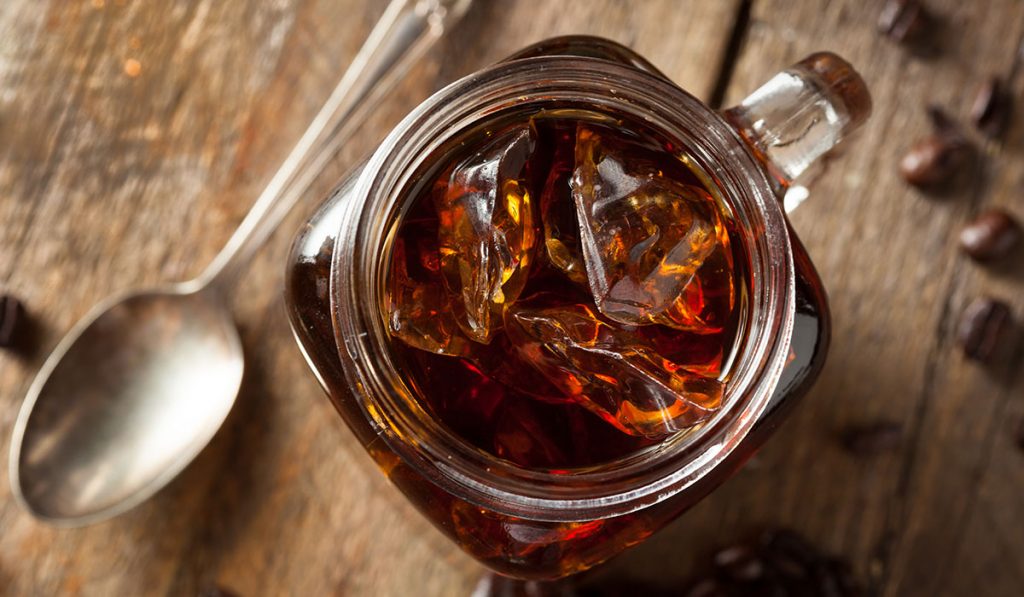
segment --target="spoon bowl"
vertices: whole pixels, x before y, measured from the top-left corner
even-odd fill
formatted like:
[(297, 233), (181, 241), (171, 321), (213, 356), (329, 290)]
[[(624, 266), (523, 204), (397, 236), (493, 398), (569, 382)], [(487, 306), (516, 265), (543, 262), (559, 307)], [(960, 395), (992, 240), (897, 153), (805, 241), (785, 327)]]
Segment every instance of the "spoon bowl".
[(243, 377), (243, 354), (235, 325), (219, 294), (209, 288), (196, 291), (192, 285), (178, 285), (170, 288), (115, 297), (96, 307), (69, 333), (47, 360), (30, 389), (14, 430), (11, 454), (11, 479), (16, 498), (40, 520), (75, 527), (111, 517), (147, 499), (181, 471), (211, 439), (231, 409)]

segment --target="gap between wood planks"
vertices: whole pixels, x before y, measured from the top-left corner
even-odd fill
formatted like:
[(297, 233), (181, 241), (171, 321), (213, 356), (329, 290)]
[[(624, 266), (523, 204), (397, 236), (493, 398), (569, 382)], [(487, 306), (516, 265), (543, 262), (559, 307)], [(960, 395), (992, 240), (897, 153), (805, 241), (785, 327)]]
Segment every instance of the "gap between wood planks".
[(749, 30), (753, 0), (741, 0), (732, 26), (727, 44), (717, 71), (717, 75), (708, 100), (709, 106), (716, 110), (721, 108), (728, 87), (732, 80), (739, 55)]

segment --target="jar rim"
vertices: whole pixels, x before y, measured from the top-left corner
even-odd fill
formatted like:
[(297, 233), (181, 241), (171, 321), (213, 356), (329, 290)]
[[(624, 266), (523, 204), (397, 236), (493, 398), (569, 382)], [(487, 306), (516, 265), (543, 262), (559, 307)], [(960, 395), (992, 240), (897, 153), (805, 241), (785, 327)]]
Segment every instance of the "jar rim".
[[(786, 220), (768, 180), (733, 129), (718, 114), (668, 80), (638, 69), (601, 59), (563, 56), (543, 56), (502, 62), (458, 80), (432, 95), (397, 125), (371, 157), (345, 207), (331, 269), (330, 298), (336, 340), (345, 375), (359, 406), (380, 437), (409, 465), (457, 498), (507, 515), (538, 520), (565, 521), (590, 520), (628, 513), (664, 500), (700, 480), (735, 449), (767, 406), (788, 356), (795, 306), (795, 275)], [(388, 244), (389, 220), (426, 156), (479, 120), (514, 106), (580, 99), (638, 117), (661, 134), (683, 141), (691, 154), (716, 181), (748, 236), (752, 305), (746, 345), (736, 361), (723, 403), (728, 405), (695, 432), (668, 439), (660, 445), (614, 462), (560, 474), (522, 468), (467, 444), (421, 410), (391, 359), (387, 333), (379, 311), (383, 277), (381, 253)]]

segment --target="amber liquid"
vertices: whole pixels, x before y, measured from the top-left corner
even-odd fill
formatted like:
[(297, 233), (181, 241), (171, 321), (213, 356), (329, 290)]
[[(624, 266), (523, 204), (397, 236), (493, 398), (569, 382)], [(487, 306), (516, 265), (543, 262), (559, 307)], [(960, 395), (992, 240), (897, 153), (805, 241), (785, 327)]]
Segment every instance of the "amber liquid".
[[(464, 192), (454, 181), (453, 169), (489, 143), (526, 129), (520, 123), (511, 127), (482, 127), (420, 177), (398, 229), (391, 262), (389, 285), (402, 285), (394, 302), (418, 300), (422, 319), (393, 334), (392, 348), (402, 373), (425, 409), (466, 442), (518, 466), (558, 472), (592, 466), (627, 456), (700, 424), (701, 418), (720, 406), (721, 394), (699, 397), (714, 407), (681, 417), (683, 430), (644, 427), (624, 393), (632, 390), (618, 370), (603, 370), (601, 361), (581, 370), (550, 356), (551, 367), (538, 366), (535, 361), (545, 349), (542, 338), (529, 338), (515, 322), (520, 313), (563, 313), (569, 309), (605, 332), (620, 334), (626, 344), (638, 343), (659, 368), (676, 369), (698, 381), (715, 380), (714, 392), (723, 392), (739, 329), (745, 318), (745, 252), (736, 226), (711, 179), (686, 160), (685, 150), (646, 131), (642, 124), (579, 111), (574, 118), (537, 113), (529, 120), (531, 143), (518, 176), (519, 200), (530, 204), (516, 209), (531, 213), (532, 231), (515, 230), (533, 243), (523, 251), (521, 288), (515, 297), (505, 295), (489, 338), (482, 342), (467, 337), (456, 321), (461, 295), (444, 277), (440, 229), (459, 215), (440, 195)], [(681, 296), (673, 306), (657, 317), (640, 313), (626, 323), (603, 316), (587, 282), (574, 199), (573, 176), (579, 176), (581, 138), (596, 143), (613, 159), (630, 160), (630, 166), (644, 168), (644, 181), (664, 176), (680, 186), (650, 191), (671, 202), (675, 188), (689, 189), (691, 201), (707, 202), (703, 209), (713, 210), (719, 229)], [(670, 237), (672, 222), (663, 220), (694, 217), (687, 209), (655, 204), (643, 218), (630, 214), (627, 230), (616, 230), (612, 241), (628, 243), (633, 256), (653, 242)], [(578, 393), (599, 393), (604, 402), (596, 406)], [(624, 238), (637, 229), (638, 238)]]

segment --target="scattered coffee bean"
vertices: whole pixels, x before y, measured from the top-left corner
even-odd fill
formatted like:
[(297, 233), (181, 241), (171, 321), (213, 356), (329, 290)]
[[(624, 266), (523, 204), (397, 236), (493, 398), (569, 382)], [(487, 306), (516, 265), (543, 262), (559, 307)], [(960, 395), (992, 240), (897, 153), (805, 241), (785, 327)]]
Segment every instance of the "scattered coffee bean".
[(1021, 227), (1009, 213), (1000, 209), (993, 209), (982, 213), (961, 231), (960, 238), (960, 245), (964, 252), (974, 259), (980, 261), (988, 261), (1000, 258), (1009, 254), (1021, 240), (1022, 232)]
[(926, 111), (934, 130), (933, 134), (922, 139), (912, 146), (899, 163), (900, 173), (908, 183), (921, 187), (932, 187), (952, 181), (960, 172), (971, 156), (971, 146), (960, 125), (941, 108), (935, 105), (929, 105)]
[(895, 41), (901, 43), (913, 41), (920, 36), (927, 29), (929, 18), (927, 12), (920, 2), (916, 0), (887, 0), (879, 16), (878, 25), (879, 31)]
[[(815, 547), (797, 533), (786, 529), (773, 529), (762, 534), (754, 545), (748, 548), (753, 554), (752, 558), (761, 563), (761, 569), (755, 579), (752, 575), (741, 579), (730, 576), (723, 577), (734, 583), (732, 587), (740, 590), (731, 594), (748, 595), (837, 595), (842, 597), (861, 595), (860, 590), (845, 562), (833, 558)], [(722, 570), (722, 561), (741, 562), (750, 557), (736, 547), (717, 553), (715, 566)]]
[(854, 580), (848, 565), (844, 561), (830, 558), (815, 569), (815, 583), (817, 587), (817, 594), (821, 597), (849, 597), (860, 595), (861, 591), (859, 586)]
[[(681, 595), (688, 597), (788, 597), (792, 596), (821, 597), (858, 597), (864, 593), (856, 582), (847, 563), (819, 550), (795, 532), (785, 529), (774, 529), (765, 532), (754, 543), (738, 543), (716, 552), (711, 562), (712, 566), (683, 586), (687, 588), (648, 585), (627, 579), (606, 580), (595, 583), (584, 583), (578, 587), (580, 597), (607, 597), (625, 595), (650, 595), (654, 597)], [(496, 595), (500, 593), (484, 593), (475, 592), (473, 596)], [(532, 593), (515, 593), (515, 595), (532, 595)]]
[(1021, 419), (1018, 424), (1016, 432), (1016, 440), (1018, 448), (1024, 451), (1024, 419)]
[(769, 567), (778, 575), (782, 578), (792, 580), (803, 580), (808, 578), (811, 572), (807, 565), (799, 559), (785, 552), (771, 552), (769, 551), (765, 553), (765, 559)]
[(708, 578), (697, 582), (685, 593), (685, 597), (726, 597), (730, 594), (720, 585), (718, 581), (712, 578)]
[(1001, 337), (1012, 322), (1011, 311), (1005, 303), (986, 297), (975, 299), (964, 311), (961, 317), (958, 330), (958, 339), (963, 352), (967, 358), (985, 363), (992, 358), (998, 348)]
[[(621, 597), (625, 595), (641, 595), (645, 597), (678, 597), (681, 593), (678, 587), (656, 585), (637, 579), (624, 578), (620, 579), (605, 580), (588, 587), (579, 587), (578, 597)], [(533, 593), (517, 594), (517, 597), (534, 597)], [(707, 597), (720, 595), (725, 597), (725, 593), (708, 593)]]
[(0, 295), (0, 347), (5, 348), (9, 348), (14, 346), (18, 343), (20, 335), (25, 328), (24, 322), (25, 318), (25, 312), (22, 303), (15, 297), (8, 295)]
[[(522, 580), (514, 579), (491, 572), (487, 572), (481, 577), (472, 593), (472, 597), (577, 597), (574, 584), (571, 579), (543, 582), (545, 581)], [(595, 591), (593, 595), (601, 595), (600, 591)]]
[(876, 422), (868, 424), (849, 427), (842, 433), (842, 443), (847, 450), (856, 456), (871, 456), (896, 449), (900, 446), (903, 438), (903, 427), (899, 423), (891, 422)]
[(765, 573), (764, 564), (752, 549), (745, 546), (740, 545), (724, 549), (715, 554), (714, 561), (715, 566), (731, 579), (746, 582), (755, 581), (763, 577)]
[(790, 530), (784, 529), (766, 531), (759, 539), (761, 552), (771, 568), (782, 576), (794, 579), (801, 579), (809, 577), (813, 569), (819, 562), (819, 553), (802, 536)]
[(951, 181), (968, 157), (967, 146), (958, 138), (946, 134), (936, 133), (919, 141), (904, 155), (899, 164), (899, 171), (906, 182), (919, 187), (927, 187)]
[(980, 131), (992, 138), (999, 138), (1004, 132), (1008, 125), (1011, 112), (1011, 98), (998, 77), (991, 77), (981, 84), (976, 90), (970, 111), (970, 119)]

